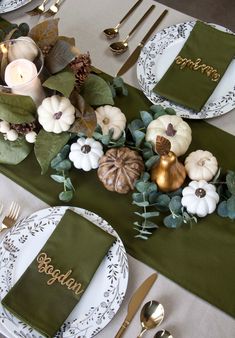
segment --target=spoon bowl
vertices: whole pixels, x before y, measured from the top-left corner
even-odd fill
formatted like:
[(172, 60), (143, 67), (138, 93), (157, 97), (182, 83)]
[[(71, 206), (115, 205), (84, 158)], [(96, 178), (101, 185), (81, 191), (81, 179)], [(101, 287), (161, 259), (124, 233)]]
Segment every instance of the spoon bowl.
[(161, 330), (159, 331), (155, 334), (154, 338), (173, 338), (173, 337), (170, 333), (169, 331), (165, 330)]
[(143, 307), (141, 311), (140, 317), (142, 329), (138, 337), (138, 338), (142, 337), (142, 336), (147, 330), (152, 329), (159, 325), (160, 325), (164, 318), (164, 310), (163, 305), (156, 301), (151, 301), (146, 303)]
[(106, 37), (110, 39), (115, 38), (119, 33), (119, 28), (117, 25), (116, 27), (110, 28), (105, 29), (103, 32)]
[(110, 49), (116, 54), (121, 54), (125, 52), (128, 48), (128, 43), (125, 41), (118, 41), (120, 42), (115, 42), (110, 45)]

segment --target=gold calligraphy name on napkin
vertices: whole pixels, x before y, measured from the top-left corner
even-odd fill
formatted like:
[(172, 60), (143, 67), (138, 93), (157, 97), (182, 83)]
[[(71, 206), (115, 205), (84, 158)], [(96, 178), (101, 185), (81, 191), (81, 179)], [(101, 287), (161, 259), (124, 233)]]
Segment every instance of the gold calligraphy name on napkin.
[(184, 69), (186, 67), (190, 68), (192, 70), (197, 71), (201, 71), (201, 73), (206, 75), (206, 76), (210, 77), (212, 81), (218, 81), (220, 77), (220, 74), (219, 74), (217, 69), (216, 69), (211, 66), (207, 65), (204, 63), (202, 63), (202, 59), (201, 58), (197, 58), (196, 61), (192, 61), (191, 59), (184, 58), (180, 56), (177, 56), (175, 60), (176, 64), (179, 65), (180, 65), (180, 69)]
[(73, 271), (69, 270), (65, 273), (61, 273), (61, 270), (57, 269), (56, 270), (52, 264), (50, 264), (52, 259), (45, 253), (41, 253), (37, 256), (38, 268), (39, 273), (44, 273), (52, 277), (47, 281), (47, 285), (51, 285), (56, 282), (60, 283), (61, 285), (65, 286), (70, 290), (74, 291), (76, 295), (80, 294), (85, 290), (81, 289), (82, 287), (82, 283), (78, 282), (73, 278), (69, 278)]

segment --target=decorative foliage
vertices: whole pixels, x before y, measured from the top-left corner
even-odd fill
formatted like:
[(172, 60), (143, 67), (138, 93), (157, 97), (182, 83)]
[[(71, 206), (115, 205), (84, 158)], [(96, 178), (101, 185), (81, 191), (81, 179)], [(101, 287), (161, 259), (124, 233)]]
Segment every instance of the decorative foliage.
[(58, 36), (58, 25), (59, 19), (50, 19), (40, 23), (35, 26), (30, 30), (29, 35), (36, 43), (39, 47), (39, 48), (43, 48), (44, 46), (53, 45), (57, 42)]
[[(11, 38), (14, 39), (18, 38), (22, 36), (27, 36), (29, 32), (29, 27), (27, 23), (22, 23), (18, 26), (17, 24), (12, 24), (5, 20), (1, 18), (0, 40), (1, 41), (8, 40)], [(10, 38), (9, 37), (10, 35)]]
[[(220, 182), (218, 183), (219, 185), (217, 190), (220, 196), (220, 202), (217, 209), (218, 215), (222, 217), (227, 217), (234, 221), (235, 217), (235, 172), (233, 171), (228, 171), (227, 176), (226, 174), (225, 182)], [(216, 181), (215, 184), (217, 183)]]
[(0, 92), (0, 119), (4, 120), (11, 123), (29, 123), (34, 121), (36, 117), (36, 106), (34, 102), (31, 97), (28, 96), (16, 95), (5, 93)]
[(63, 184), (63, 191), (59, 194), (59, 198), (61, 201), (68, 202), (73, 198), (73, 196), (75, 189), (72, 183), (71, 179), (68, 175), (68, 173), (72, 166), (72, 164), (68, 157), (70, 151), (70, 147), (69, 145), (65, 145), (62, 149), (51, 162), (51, 168), (55, 170), (56, 170), (56, 174), (50, 175), (53, 180), (59, 183)]
[(96, 106), (107, 104), (113, 105), (114, 103), (112, 93), (110, 88), (106, 81), (104, 80), (100, 77), (94, 74), (90, 74), (84, 84), (81, 90), (81, 95), (84, 97), (85, 101), (91, 105)]
[(5, 140), (3, 136), (0, 133), (0, 163), (15, 165), (19, 163), (25, 159), (31, 151), (32, 149), (32, 145), (27, 142), (26, 142), (24, 138), (19, 138), (14, 142), (9, 141)]
[(43, 86), (53, 90), (55, 90), (59, 92), (64, 95), (64, 96), (69, 98), (70, 95), (73, 90), (75, 83), (75, 78), (73, 74), (69, 71), (64, 71), (62, 72), (61, 72), (48, 78), (43, 84)]
[(68, 141), (70, 137), (70, 134), (65, 132), (66, 133), (56, 134), (47, 132), (42, 129), (41, 129), (37, 137), (35, 144), (34, 150), (37, 160), (40, 165), (42, 172), (42, 174), (45, 174), (49, 167), (50, 163), (52, 160), (58, 153), (61, 149)]
[(78, 133), (83, 134), (88, 137), (91, 137), (97, 125), (97, 121), (96, 116), (94, 109), (90, 106), (76, 90), (74, 90), (70, 98), (71, 102), (74, 106), (76, 108), (75, 117), (75, 121), (73, 125), (71, 127), (69, 131), (73, 133)]
[(128, 94), (128, 90), (122, 78), (120, 77), (115, 77), (112, 82), (109, 83), (111, 91), (114, 99), (116, 96), (122, 95), (127, 96)]

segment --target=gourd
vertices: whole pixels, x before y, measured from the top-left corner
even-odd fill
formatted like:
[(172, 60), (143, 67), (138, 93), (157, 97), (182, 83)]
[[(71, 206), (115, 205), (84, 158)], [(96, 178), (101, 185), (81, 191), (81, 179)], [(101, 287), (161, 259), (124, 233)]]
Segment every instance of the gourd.
[(105, 135), (109, 133), (109, 130), (113, 129), (113, 134), (112, 138), (115, 140), (119, 138), (124, 130), (126, 125), (126, 118), (119, 108), (108, 105), (107, 105), (97, 108), (96, 111), (97, 123), (99, 124), (102, 130), (102, 133)]
[(192, 140), (191, 129), (189, 126), (181, 117), (173, 115), (164, 115), (159, 117), (155, 120), (151, 121), (147, 128), (146, 133), (146, 141), (151, 142), (156, 152), (155, 144), (156, 146), (156, 140), (157, 136), (162, 136), (168, 139), (171, 143), (171, 151), (175, 153), (176, 156), (180, 156), (184, 154), (187, 150)]
[(21, 37), (14, 40), (9, 46), (8, 54), (8, 58), (10, 62), (17, 59), (27, 59), (31, 61), (35, 61), (34, 60), (38, 54), (38, 48), (34, 41), (29, 37)]
[(57, 134), (68, 130), (73, 123), (75, 119), (75, 109), (68, 98), (59, 96), (54, 94), (53, 96), (45, 98), (42, 103), (38, 108), (38, 119), (40, 124), (42, 125), (43, 129), (49, 132), (53, 132)]
[(134, 189), (134, 185), (136, 181), (144, 170), (144, 164), (142, 158), (136, 151), (132, 150), (127, 147), (123, 147), (119, 148), (113, 148), (108, 150), (101, 158), (99, 162), (99, 167), (97, 173), (100, 180), (104, 185), (106, 189), (110, 191), (114, 191), (123, 194), (128, 193), (129, 191)]
[(186, 172), (183, 164), (179, 162), (176, 155), (171, 151), (171, 145), (170, 141), (162, 136), (157, 136), (156, 149), (160, 156), (160, 158), (156, 164), (152, 167), (151, 172), (151, 180), (155, 182), (161, 191), (166, 192), (170, 192), (176, 190), (181, 187), (184, 181), (186, 176)]
[(208, 214), (213, 213), (216, 208), (216, 206), (219, 201), (219, 196), (216, 191), (215, 186), (209, 183), (204, 180), (198, 181), (191, 181), (189, 185), (183, 189), (182, 194), (183, 196), (181, 200), (182, 205), (186, 208), (188, 213), (195, 214), (199, 217), (204, 217)]
[(218, 165), (217, 160), (210, 151), (198, 150), (189, 154), (187, 158), (185, 160), (185, 167), (188, 175), (191, 180), (203, 180), (210, 181), (215, 175), (218, 169)]
[(98, 168), (99, 164), (99, 160), (103, 154), (103, 148), (101, 143), (97, 141), (92, 138), (86, 138), (80, 137), (82, 138), (78, 138), (77, 142), (76, 142), (72, 144), (70, 149), (69, 158), (73, 163), (75, 167), (75, 168), (84, 170), (85, 171), (91, 171), (89, 170)]

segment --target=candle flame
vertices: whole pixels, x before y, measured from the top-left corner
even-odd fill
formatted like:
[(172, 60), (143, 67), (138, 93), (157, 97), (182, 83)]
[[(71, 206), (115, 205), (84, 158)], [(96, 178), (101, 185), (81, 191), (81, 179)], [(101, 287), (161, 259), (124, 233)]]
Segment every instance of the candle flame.
[(8, 52), (8, 49), (7, 49), (5, 44), (2, 44), (0, 45), (2, 53), (4, 53), (4, 54)]

